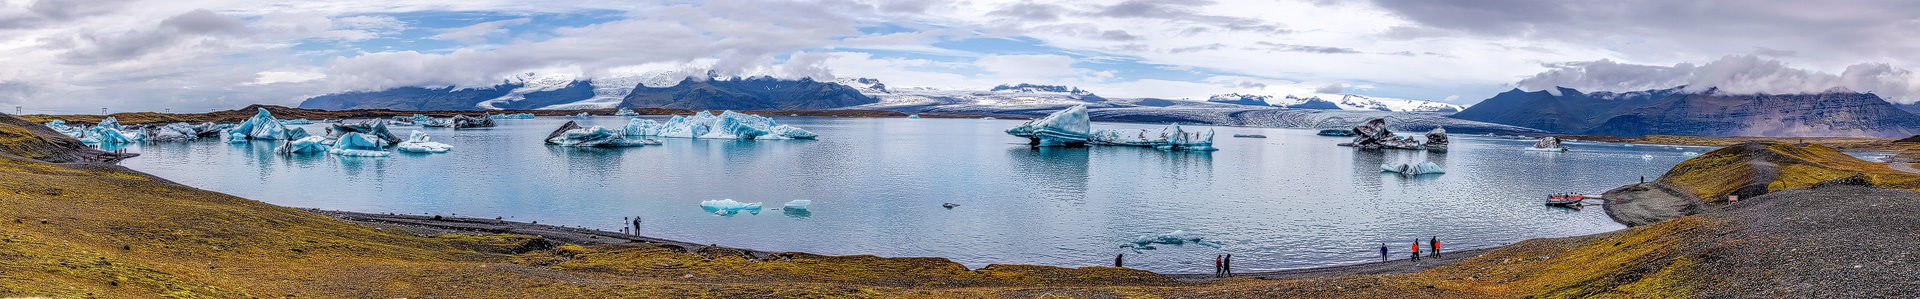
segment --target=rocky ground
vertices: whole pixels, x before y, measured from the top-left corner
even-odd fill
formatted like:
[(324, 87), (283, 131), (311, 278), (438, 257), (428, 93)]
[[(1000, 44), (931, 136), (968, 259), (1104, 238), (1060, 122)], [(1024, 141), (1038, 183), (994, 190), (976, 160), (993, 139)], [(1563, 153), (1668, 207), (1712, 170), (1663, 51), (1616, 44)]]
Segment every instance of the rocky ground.
[(1624, 186), (1608, 191), (1602, 195), (1603, 206), (1607, 214), (1617, 222), (1630, 226), (1640, 226), (1699, 213), (1702, 203), (1698, 198), (1678, 190), (1671, 183), (1656, 181)]
[(1908, 190), (1873, 187), (1864, 179), (1838, 179), (1810, 187), (1779, 191), (1727, 205), (1723, 216), (1733, 220), (1728, 234), (1704, 252), (1699, 276), (1703, 278), (1702, 297), (1783, 298), (1919, 298), (1920, 296), (1920, 232), (1911, 228), (1920, 218), (1920, 193)]

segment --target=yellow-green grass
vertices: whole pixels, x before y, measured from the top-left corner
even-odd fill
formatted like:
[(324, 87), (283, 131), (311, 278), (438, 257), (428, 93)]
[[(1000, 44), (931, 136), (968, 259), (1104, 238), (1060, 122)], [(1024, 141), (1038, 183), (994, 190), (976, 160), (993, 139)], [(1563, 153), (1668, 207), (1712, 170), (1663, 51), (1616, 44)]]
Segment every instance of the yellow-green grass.
[(1809, 186), (1830, 179), (1859, 175), (1867, 177), (1875, 184), (1883, 187), (1920, 190), (1920, 175), (1894, 170), (1885, 164), (1866, 161), (1844, 154), (1833, 148), (1818, 144), (1747, 143), (1719, 149), (1682, 162), (1660, 178), (1686, 188), (1707, 202), (1719, 203), (1728, 201), (1728, 195), (1752, 196), (1780, 190)]

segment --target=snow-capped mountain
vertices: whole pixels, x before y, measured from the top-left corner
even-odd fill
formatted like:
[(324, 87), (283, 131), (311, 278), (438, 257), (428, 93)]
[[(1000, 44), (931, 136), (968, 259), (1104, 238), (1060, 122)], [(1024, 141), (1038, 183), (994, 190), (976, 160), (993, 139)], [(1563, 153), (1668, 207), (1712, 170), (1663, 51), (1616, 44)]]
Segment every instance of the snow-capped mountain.
[(1269, 95), (1259, 95), (1247, 94), (1232, 93), (1228, 94), (1217, 94), (1209, 97), (1208, 102), (1245, 105), (1264, 106), (1272, 106), (1269, 102), (1273, 97)]
[(1290, 95), (1280, 99), (1267, 101), (1273, 106), (1292, 108), (1312, 109), (1367, 110), (1403, 112), (1457, 112), (1466, 108), (1464, 106), (1431, 101), (1368, 97), (1362, 95), (1347, 94), (1341, 95), (1340, 99), (1331, 101), (1322, 99), (1318, 96), (1302, 97)]

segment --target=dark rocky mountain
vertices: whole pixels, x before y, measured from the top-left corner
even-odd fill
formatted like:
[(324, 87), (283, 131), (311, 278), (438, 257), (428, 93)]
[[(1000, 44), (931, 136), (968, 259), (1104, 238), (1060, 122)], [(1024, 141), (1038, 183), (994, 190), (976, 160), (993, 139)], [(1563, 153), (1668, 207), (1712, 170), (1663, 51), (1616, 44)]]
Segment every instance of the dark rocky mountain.
[(1290, 95), (1284, 97), (1290, 102), (1298, 102), (1297, 104), (1285, 105), (1280, 107), (1302, 109), (1340, 110), (1342, 108), (1333, 102), (1324, 100), (1318, 97), (1300, 98)]
[[(553, 90), (528, 93), (523, 95), (523, 99), (512, 101), (507, 101), (492, 103), (493, 107), (504, 109), (536, 109), (549, 106), (572, 103), (592, 98), (594, 97), (594, 88), (590, 81), (576, 80), (564, 87)], [(484, 101), (488, 99), (480, 99)]]
[(1683, 92), (1678, 88), (1617, 93), (1609, 92), (1582, 93), (1568, 88), (1558, 88), (1558, 95), (1544, 91), (1530, 92), (1514, 90), (1500, 94), (1453, 115), (1455, 118), (1527, 127), (1565, 134), (1632, 136), (1653, 135), (1802, 137), (1821, 136), (1904, 137), (1920, 132), (1920, 117), (1898, 108), (1875, 95), (1838, 89), (1816, 94), (1725, 94), (1713, 89), (1696, 93)]
[(414, 87), (401, 87), (378, 91), (353, 92), (325, 95), (307, 99), (300, 104), (299, 108), (331, 110), (366, 109), (419, 110), (479, 110), (477, 103), (507, 95), (511, 91), (523, 85), (517, 84), (502, 84), (490, 88), (480, 89), (475, 88), (461, 89), (454, 87), (436, 88)]
[(636, 87), (617, 107), (626, 108), (671, 108), (694, 109), (762, 110), (811, 110), (828, 109), (875, 103), (879, 101), (849, 86), (830, 82), (820, 82), (807, 78), (796, 80), (784, 80), (767, 77), (753, 77), (724, 80), (696, 80), (689, 78), (671, 87), (655, 88), (642, 85)]

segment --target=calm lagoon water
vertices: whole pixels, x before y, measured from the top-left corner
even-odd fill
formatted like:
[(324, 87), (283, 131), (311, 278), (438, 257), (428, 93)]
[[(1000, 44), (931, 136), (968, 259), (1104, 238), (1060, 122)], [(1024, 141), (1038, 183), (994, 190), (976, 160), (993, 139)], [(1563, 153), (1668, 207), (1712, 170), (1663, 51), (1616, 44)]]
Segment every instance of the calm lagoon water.
[[(1568, 153), (1521, 151), (1533, 141), (1455, 136), (1451, 152), (1365, 151), (1333, 145), (1348, 138), (1315, 136), (1312, 130), (1216, 127), (1218, 152), (1169, 152), (1133, 147), (1035, 148), (1001, 132), (1022, 122), (1013, 120), (774, 117), (778, 121), (819, 133), (819, 140), (756, 141), (665, 139), (665, 145), (619, 149), (586, 149), (545, 146), (541, 139), (568, 119), (501, 120), (498, 128), (472, 130), (396, 127), (398, 136), (417, 129), (456, 148), (448, 154), (398, 154), (383, 158), (275, 155), (272, 141), (231, 144), (212, 140), (129, 147), (143, 155), (122, 164), (188, 185), (285, 206), (366, 212), (490, 217), (618, 231), (622, 217), (644, 216), (641, 235), (770, 251), (946, 257), (975, 268), (995, 263), (1039, 264), (1071, 267), (1109, 265), (1116, 254), (1127, 253), (1127, 266), (1166, 273), (1206, 273), (1215, 254), (1233, 253), (1238, 271), (1289, 269), (1378, 261), (1377, 247), (1385, 241), (1400, 259), (1412, 240), (1439, 236), (1446, 250), (1491, 247), (1531, 238), (1581, 235), (1622, 229), (1597, 207), (1575, 210), (1542, 206), (1541, 197), (1552, 192), (1599, 192), (1660, 174), (1692, 153), (1711, 149), (1572, 142)], [(1222, 248), (1164, 245), (1137, 253), (1121, 246), (1133, 238), (1178, 230), (1223, 244)], [(1378, 171), (1384, 161), (1438, 162), (1448, 173), (1408, 178)], [(720, 199), (765, 203), (763, 213), (720, 216), (703, 211), (699, 202)], [(801, 198), (814, 201), (807, 215), (778, 210), (783, 203)], [(595, 117), (582, 124), (618, 126), (627, 118)], [(1094, 128), (1152, 128), (1158, 125), (1095, 123)], [(1271, 138), (1231, 138), (1231, 134), (1263, 134)], [(309, 132), (324, 132), (321, 125), (310, 125)]]

